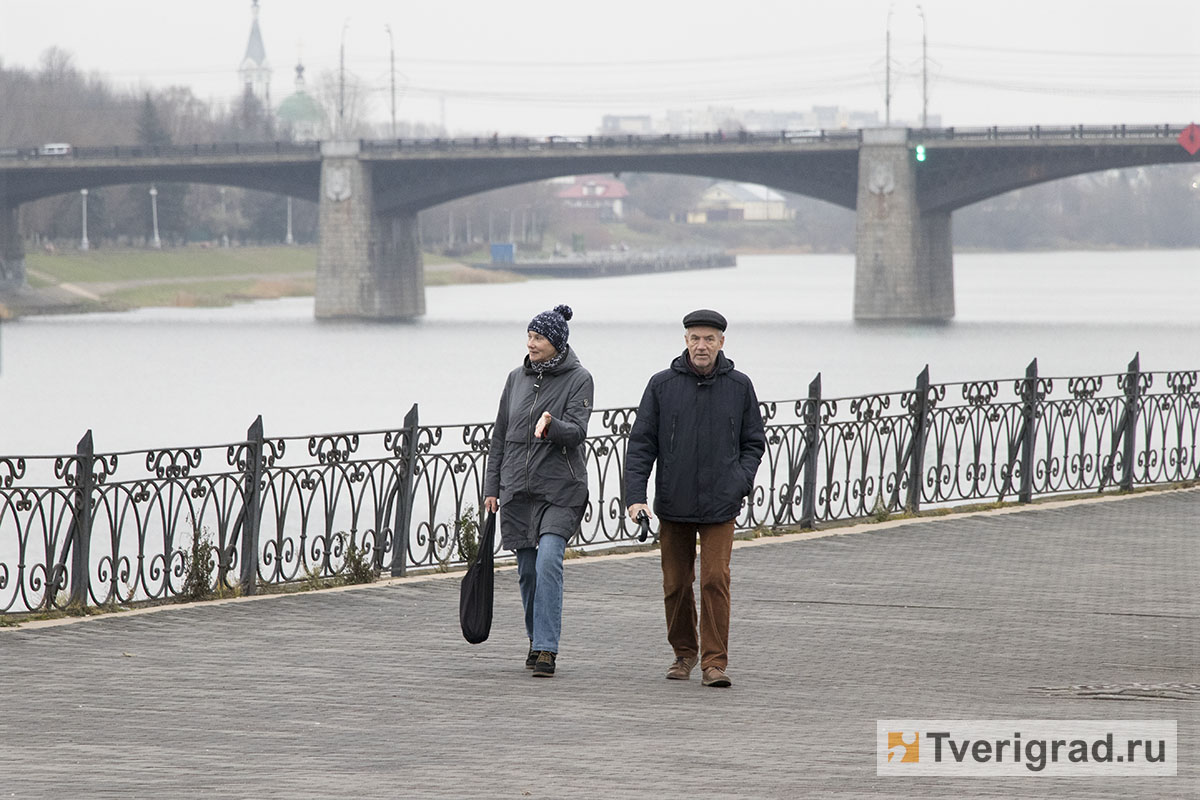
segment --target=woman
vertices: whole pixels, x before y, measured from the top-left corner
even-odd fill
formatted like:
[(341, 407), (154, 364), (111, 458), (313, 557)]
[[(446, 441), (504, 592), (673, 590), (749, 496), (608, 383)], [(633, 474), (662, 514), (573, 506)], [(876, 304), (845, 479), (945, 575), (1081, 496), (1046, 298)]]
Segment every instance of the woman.
[(593, 400), (593, 379), (568, 344), (570, 307), (561, 305), (535, 316), (527, 328), (527, 355), (522, 366), (508, 374), (491, 437), (484, 486), (484, 507), (493, 513), (499, 510), (502, 547), (516, 551), (520, 589), (530, 645), (525, 664), (536, 677), (551, 677), (555, 672), (561, 626), (564, 554), (568, 541), (578, 530), (588, 499), (584, 446)]

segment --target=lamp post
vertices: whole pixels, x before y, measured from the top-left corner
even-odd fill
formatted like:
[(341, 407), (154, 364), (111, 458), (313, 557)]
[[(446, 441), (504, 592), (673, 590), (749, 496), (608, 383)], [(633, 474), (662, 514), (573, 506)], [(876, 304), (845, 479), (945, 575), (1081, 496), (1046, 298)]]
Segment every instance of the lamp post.
[(889, 5), (886, 24), (885, 53), (885, 126), (890, 127), (891, 83), (891, 58), (890, 54), (891, 22), (894, 6)]
[(82, 216), (81, 237), (79, 249), (83, 251), (89, 250), (89, 245), (87, 229), (87, 213), (88, 191), (87, 187), (80, 190), (82, 205)]
[(390, 60), (390, 78), (391, 100), (391, 133), (392, 139), (396, 139), (396, 101), (395, 78), (395, 61), (394, 40), (392, 31), (390, 24), (386, 24), (385, 29), (388, 35), (389, 40)]
[(340, 44), (339, 71), (338, 125), (337, 136), (340, 140), (344, 131), (345, 99), (345, 38), (350, 18), (346, 18), (342, 30)]
[(158, 191), (153, 183), (148, 191), (151, 199), (152, 213), (152, 247), (156, 249), (161, 249), (161, 241), (159, 236), (157, 206), (157, 199)]
[(916, 7), (922, 22), (922, 128), (927, 129), (928, 95), (927, 97), (928, 83), (927, 33), (927, 28), (926, 17), (922, 5), (918, 4)]
[(286, 198), (287, 210), (287, 226), (285, 240), (285, 244), (290, 245), (294, 244), (293, 229), (293, 200), (290, 195)]

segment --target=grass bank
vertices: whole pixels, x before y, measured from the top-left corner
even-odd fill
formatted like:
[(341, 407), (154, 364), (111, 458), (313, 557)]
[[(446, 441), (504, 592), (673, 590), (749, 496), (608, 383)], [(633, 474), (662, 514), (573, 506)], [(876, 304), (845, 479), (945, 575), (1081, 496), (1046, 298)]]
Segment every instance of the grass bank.
[[(46, 294), (70, 292), (70, 304), (48, 301), (35, 308), (10, 307), (12, 314), (110, 311), (149, 307), (214, 307), (255, 300), (314, 295), (317, 248), (311, 245), (213, 248), (196, 246), (155, 250), (106, 248), (84, 252), (30, 252), (26, 258), (29, 286)], [(523, 280), (520, 276), (476, 269), (439, 255), (425, 253), (426, 286)]]
[(54, 253), (32, 252), (26, 255), (27, 269), (53, 277), (55, 281), (81, 284), (132, 281), (171, 278), (214, 278), (234, 275), (315, 273), (317, 252), (316, 246), (206, 248), (192, 246), (159, 250), (112, 248)]

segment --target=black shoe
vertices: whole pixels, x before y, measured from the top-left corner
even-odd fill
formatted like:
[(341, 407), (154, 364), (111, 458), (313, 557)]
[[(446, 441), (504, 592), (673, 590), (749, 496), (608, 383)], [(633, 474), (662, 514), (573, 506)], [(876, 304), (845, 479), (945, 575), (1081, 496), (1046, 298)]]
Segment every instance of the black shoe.
[(533, 667), (533, 677), (553, 677), (556, 667), (556, 653), (548, 651), (539, 651), (536, 662)]
[(532, 646), (532, 642), (530, 642), (530, 647), (525, 662), (525, 669), (533, 669), (537, 661), (540, 651), (533, 650)]

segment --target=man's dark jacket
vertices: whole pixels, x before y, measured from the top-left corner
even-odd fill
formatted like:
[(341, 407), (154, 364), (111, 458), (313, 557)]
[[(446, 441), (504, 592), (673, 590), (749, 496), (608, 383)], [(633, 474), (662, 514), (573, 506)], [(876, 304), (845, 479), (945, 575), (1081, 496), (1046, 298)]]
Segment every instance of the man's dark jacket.
[(744, 374), (735, 370), (733, 362), (719, 351), (715, 368), (708, 376), (700, 376), (691, 365), (686, 351), (671, 363), (671, 368), (655, 374), (646, 386), (628, 442), (625, 471), (625, 506), (646, 502), (648, 477), (657, 459), (654, 511), (658, 517), (675, 522), (720, 523), (737, 518), (743, 499), (750, 491), (766, 446), (763, 423), (752, 381)]

